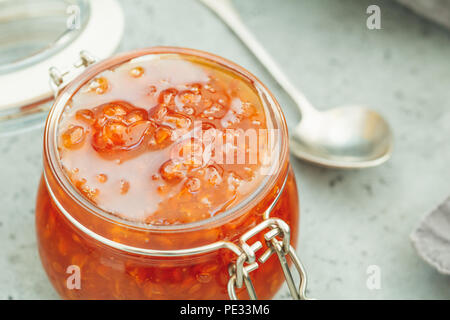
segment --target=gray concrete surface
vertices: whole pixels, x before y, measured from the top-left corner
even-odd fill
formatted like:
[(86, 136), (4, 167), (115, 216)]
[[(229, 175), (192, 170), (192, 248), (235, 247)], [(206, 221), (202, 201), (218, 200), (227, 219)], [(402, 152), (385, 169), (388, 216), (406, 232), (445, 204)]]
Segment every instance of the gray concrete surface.
[[(356, 171), (342, 171), (319, 168), (292, 159), (298, 182), (302, 210), (299, 253), (308, 271), (310, 296), (321, 299), (383, 299), (450, 298), (450, 277), (441, 275), (418, 257), (410, 243), (409, 234), (426, 212), (434, 208), (450, 194), (450, 32), (416, 16), (396, 3), (388, 1), (334, 0), (234, 0), (245, 22), (277, 60), (296, 85), (301, 88), (320, 109), (347, 103), (364, 103), (385, 115), (393, 127), (396, 143), (393, 158), (386, 164), (378, 168)], [(36, 130), (19, 136), (0, 139), (0, 299), (48, 299), (57, 298), (42, 269), (37, 255), (34, 226), (34, 199), (41, 168), (41, 132)], [(274, 93), (282, 105), (291, 126), (299, 119), (293, 104), (241, 43), (213, 14), (194, 0), (140, 1), (121, 0), (126, 16), (126, 31), (120, 50), (159, 45), (174, 45), (202, 49), (224, 56), (244, 66), (261, 78)], [(382, 30), (367, 30), (365, 10), (369, 4), (379, 4), (382, 14)], [(369, 290), (366, 285), (367, 267), (375, 264), (381, 269), (381, 289)]]

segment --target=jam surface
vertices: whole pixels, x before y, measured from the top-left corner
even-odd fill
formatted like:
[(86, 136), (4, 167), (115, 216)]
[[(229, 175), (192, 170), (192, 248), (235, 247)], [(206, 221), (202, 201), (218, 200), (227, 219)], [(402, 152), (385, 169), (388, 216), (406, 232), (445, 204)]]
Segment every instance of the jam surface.
[(265, 143), (250, 144), (250, 138), (270, 128), (266, 119), (265, 109), (254, 86), (248, 81), (204, 60), (188, 59), (173, 55), (163, 57), (131, 61), (113, 69), (102, 72), (82, 87), (73, 97), (62, 117), (59, 127), (58, 147), (61, 163), (72, 184), (87, 198), (97, 206), (114, 215), (129, 221), (154, 225), (167, 225), (189, 223), (209, 218), (239, 204), (255, 190), (264, 180), (264, 167), (270, 162), (270, 153)]

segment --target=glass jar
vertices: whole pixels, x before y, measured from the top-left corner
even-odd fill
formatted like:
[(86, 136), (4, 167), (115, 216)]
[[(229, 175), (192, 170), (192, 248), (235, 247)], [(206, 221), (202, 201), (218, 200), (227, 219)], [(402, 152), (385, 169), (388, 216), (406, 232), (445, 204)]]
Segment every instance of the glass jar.
[[(62, 298), (71, 299), (223, 299), (272, 298), (286, 278), (292, 296), (297, 299), (304, 298), (306, 282), (304, 271), (294, 249), (298, 237), (299, 209), (296, 182), (289, 162), (288, 139), (286, 123), (280, 107), (270, 92), (258, 79), (238, 65), (212, 54), (190, 49), (167, 47), (155, 47), (122, 54), (94, 64), (86, 69), (59, 93), (47, 119), (44, 137), (44, 172), (37, 195), (36, 222), (39, 250), (42, 262), (50, 280)], [(140, 57), (170, 54), (205, 59), (222, 67), (253, 84), (264, 106), (267, 116), (277, 131), (277, 151), (271, 174), (265, 177), (263, 183), (240, 204), (213, 217), (191, 223), (175, 225), (145, 225), (126, 222), (100, 209), (81, 195), (66, 176), (59, 160), (57, 140), (58, 124), (65, 107), (80, 88), (102, 71), (111, 69)], [(300, 276), (300, 284), (296, 287), (288, 266), (292, 261)], [(94, 62), (84, 57), (83, 61), (87, 64)]]

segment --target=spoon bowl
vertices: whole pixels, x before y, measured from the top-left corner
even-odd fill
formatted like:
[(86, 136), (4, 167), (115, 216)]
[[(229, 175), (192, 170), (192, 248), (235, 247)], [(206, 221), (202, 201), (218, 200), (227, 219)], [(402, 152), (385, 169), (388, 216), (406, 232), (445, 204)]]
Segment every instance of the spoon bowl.
[(389, 125), (378, 113), (364, 107), (356, 106), (343, 106), (323, 112), (312, 112), (304, 113), (301, 121), (291, 133), (291, 152), (300, 159), (327, 167), (342, 168), (364, 168), (376, 166), (388, 160), (392, 152), (392, 135)]

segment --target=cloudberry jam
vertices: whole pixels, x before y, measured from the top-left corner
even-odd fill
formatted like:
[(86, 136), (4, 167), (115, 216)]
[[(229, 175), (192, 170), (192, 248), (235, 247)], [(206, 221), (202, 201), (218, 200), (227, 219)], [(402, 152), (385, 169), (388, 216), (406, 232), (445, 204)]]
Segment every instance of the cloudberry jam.
[[(127, 247), (157, 250), (183, 250), (222, 241), (237, 242), (240, 236), (263, 220), (263, 212), (278, 198), (270, 217), (281, 218), (291, 226), (291, 243), (295, 244), (298, 227), (298, 202), (296, 184), (288, 162), (286, 125), (279, 106), (264, 86), (245, 70), (219, 57), (193, 50), (173, 48), (153, 48), (122, 55), (96, 64), (73, 81), (57, 99), (47, 121), (44, 143), (44, 174), (37, 197), (36, 221), (40, 254), (46, 272), (58, 292), (64, 299), (227, 299), (228, 266), (238, 257), (232, 251), (225, 249), (194, 255), (167, 256), (140, 254), (138, 250), (122, 250), (110, 245), (110, 241)], [(269, 298), (274, 295), (284, 278), (276, 257), (272, 257), (250, 274), (259, 298)], [(247, 298), (245, 288), (237, 289), (238, 297)], [(275, 132), (276, 150), (269, 142)], [(253, 238), (264, 243), (263, 233)], [(69, 284), (79, 275), (78, 286)]]

